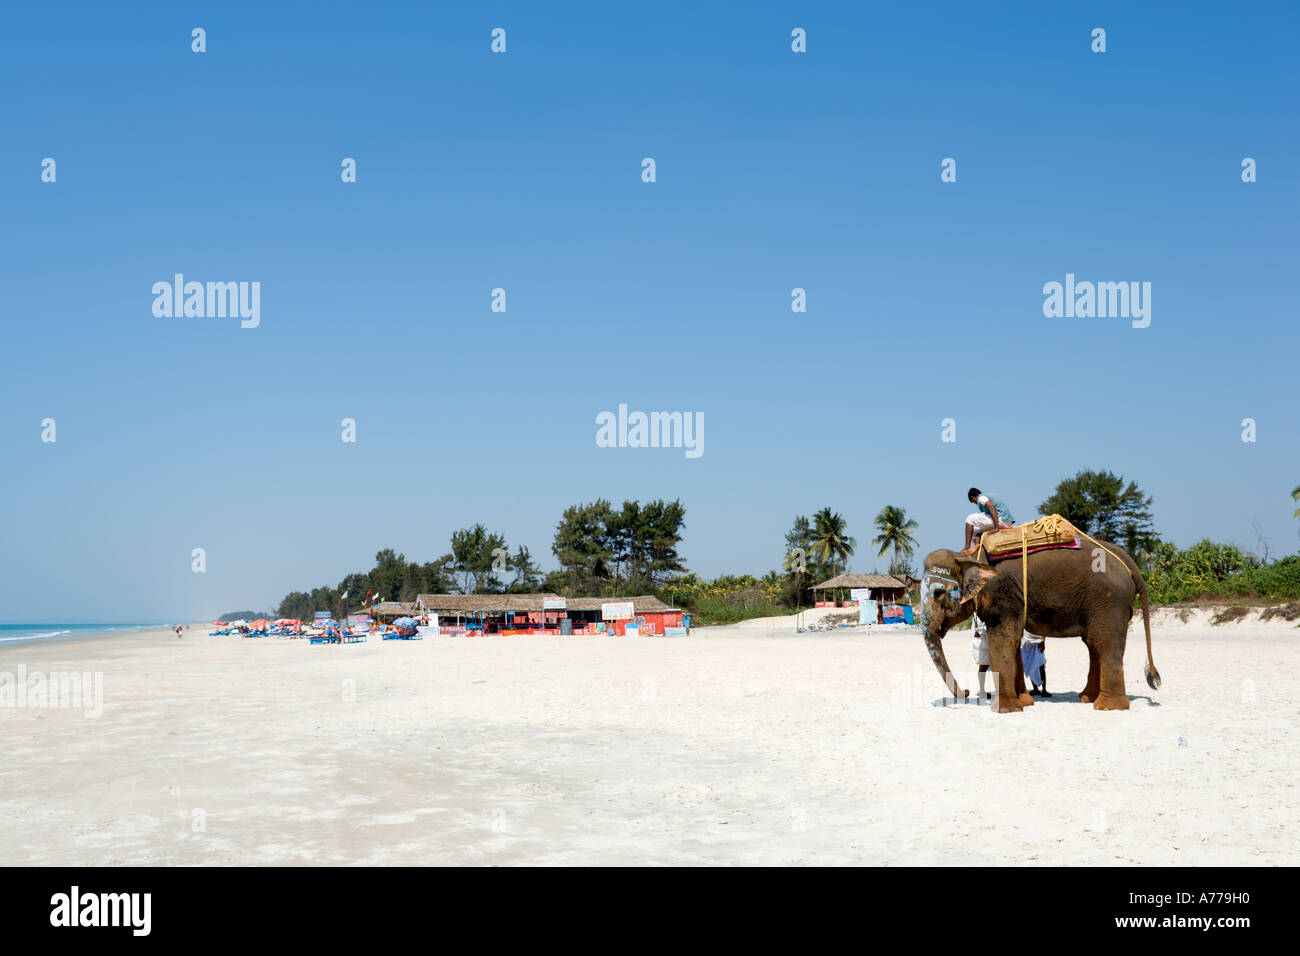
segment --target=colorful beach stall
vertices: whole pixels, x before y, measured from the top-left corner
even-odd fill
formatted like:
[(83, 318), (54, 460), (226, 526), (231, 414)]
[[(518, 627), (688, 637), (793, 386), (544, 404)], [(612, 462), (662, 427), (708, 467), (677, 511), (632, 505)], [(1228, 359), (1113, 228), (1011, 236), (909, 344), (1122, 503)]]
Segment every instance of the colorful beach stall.
[(815, 602), (815, 607), (834, 607), (859, 608), (860, 623), (912, 623), (912, 611), (908, 597), (908, 586), (906, 582), (890, 575), (846, 573), (812, 586), (814, 591), (824, 595), (826, 599)]
[(667, 606), (652, 594), (613, 600), (602, 598), (567, 598), (552, 594), (461, 595), (453, 594), (420, 594), (414, 603), (414, 616), (428, 619), (431, 631), (435, 626), (440, 634), (567, 635), (636, 635), (677, 636), (685, 633), (682, 610)]

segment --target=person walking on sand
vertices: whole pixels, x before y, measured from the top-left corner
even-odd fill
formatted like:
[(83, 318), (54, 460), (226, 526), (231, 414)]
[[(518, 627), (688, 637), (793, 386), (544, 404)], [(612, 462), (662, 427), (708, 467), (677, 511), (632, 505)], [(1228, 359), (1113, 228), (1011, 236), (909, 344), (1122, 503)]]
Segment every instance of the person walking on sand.
[(973, 487), (968, 490), (968, 500), (977, 505), (978, 510), (967, 517), (965, 525), (965, 542), (961, 554), (973, 554), (978, 549), (981, 537), (986, 531), (996, 531), (1014, 524), (1015, 520), (1009, 509), (1000, 498), (983, 494), (978, 488)]

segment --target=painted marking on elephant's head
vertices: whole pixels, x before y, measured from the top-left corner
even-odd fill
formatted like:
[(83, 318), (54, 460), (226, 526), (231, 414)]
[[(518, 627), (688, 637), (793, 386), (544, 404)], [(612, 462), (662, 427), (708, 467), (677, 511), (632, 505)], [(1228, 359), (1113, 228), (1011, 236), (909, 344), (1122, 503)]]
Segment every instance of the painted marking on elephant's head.
[(930, 619), (933, 600), (930, 590), (930, 584), (931, 578), (928, 570), (923, 575), (920, 592), (921, 606), (921, 625), (923, 629), (928, 629), (929, 619)]
[(935, 599), (945, 590), (945, 586), (949, 584), (948, 594), (955, 602), (960, 603), (961, 597), (960, 585), (953, 572), (939, 566), (930, 566), (924, 573), (921, 584), (921, 623), (923, 628), (927, 629), (932, 615)]

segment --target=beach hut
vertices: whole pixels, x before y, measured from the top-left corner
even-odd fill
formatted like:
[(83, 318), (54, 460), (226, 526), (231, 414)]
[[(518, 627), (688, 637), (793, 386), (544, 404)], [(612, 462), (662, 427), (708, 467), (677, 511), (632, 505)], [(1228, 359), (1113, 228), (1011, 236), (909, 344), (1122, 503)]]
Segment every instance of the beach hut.
[(421, 594), (415, 599), (412, 617), (428, 617), (430, 625), (440, 627), (442, 633), (484, 632), (531, 633), (544, 631), (549, 623), (556, 631), (565, 612), (545, 609), (545, 599), (553, 596), (540, 594)]
[[(415, 599), (415, 617), (425, 617), (444, 634), (474, 632), (516, 634), (570, 634), (624, 633), (626, 626), (638, 626), (643, 619), (646, 627), (641, 633), (665, 634), (669, 627), (679, 631), (682, 626), (682, 611), (666, 605), (652, 594), (626, 598), (591, 597), (563, 598), (555, 594), (530, 593), (526, 594), (421, 594)], [(604, 619), (601, 608), (610, 603), (630, 603), (631, 616), (617, 621)]]
[(415, 605), (411, 603), (392, 601), (383, 601), (373, 605), (370, 610), (374, 617), (380, 622), (387, 623), (402, 617), (409, 617), (417, 614)]
[[(837, 593), (856, 590), (866, 592), (870, 599), (882, 602), (902, 602), (908, 593), (906, 583), (891, 575), (844, 573), (813, 586), (812, 590), (822, 592), (829, 600), (817, 601), (817, 606), (835, 606), (834, 598)], [(853, 606), (851, 602), (847, 606)]]

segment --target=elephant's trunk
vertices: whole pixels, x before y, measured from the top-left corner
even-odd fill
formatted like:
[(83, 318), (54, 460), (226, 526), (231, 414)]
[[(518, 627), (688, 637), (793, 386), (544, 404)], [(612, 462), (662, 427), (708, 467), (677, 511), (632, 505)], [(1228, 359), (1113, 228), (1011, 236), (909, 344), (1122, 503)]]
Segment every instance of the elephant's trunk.
[(928, 627), (924, 634), (925, 645), (948, 691), (954, 698), (965, 699), (969, 697), (969, 693), (958, 685), (950, 669), (943, 649), (941, 636), (934, 634)]

